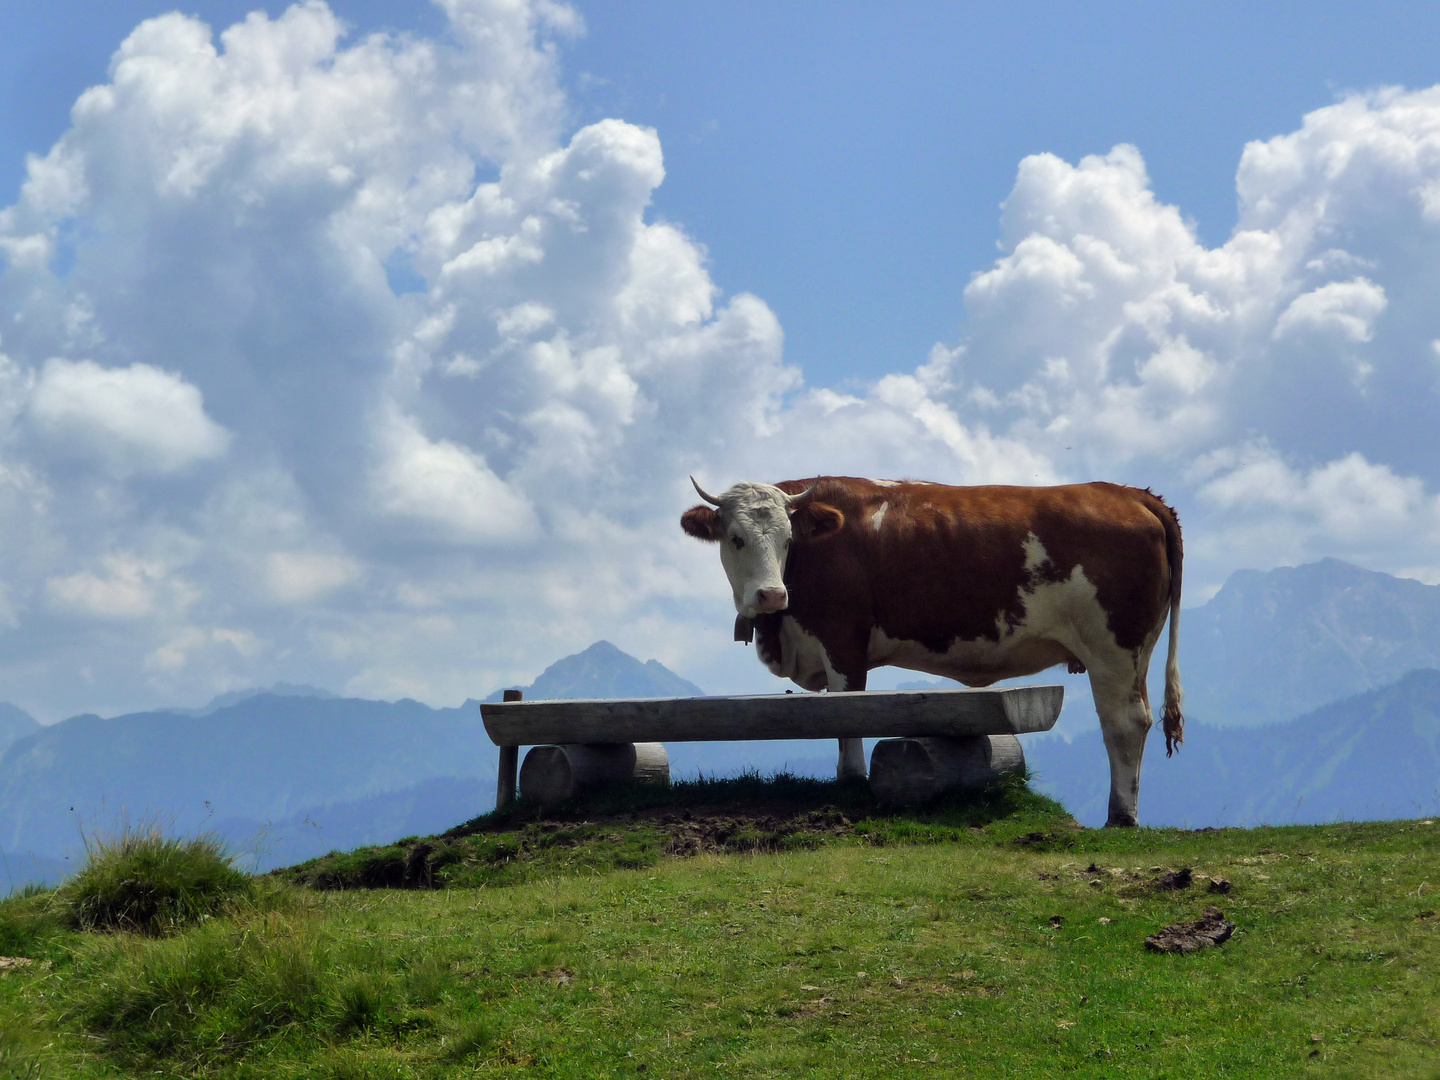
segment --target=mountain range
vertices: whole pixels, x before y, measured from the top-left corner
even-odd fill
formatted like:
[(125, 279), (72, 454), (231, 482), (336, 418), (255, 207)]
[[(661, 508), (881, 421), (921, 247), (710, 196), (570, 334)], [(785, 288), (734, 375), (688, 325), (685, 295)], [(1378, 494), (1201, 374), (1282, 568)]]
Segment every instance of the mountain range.
[[(1197, 720), (1187, 721), (1185, 742), (1170, 759), (1165, 757), (1163, 737), (1157, 725), (1148, 741), (1141, 780), (1141, 821), (1148, 826), (1221, 827), (1423, 817), (1440, 813), (1440, 670), (1417, 670), (1387, 686), (1333, 702), (1291, 721), (1259, 727), (1220, 727)], [(1057, 797), (1083, 824), (1098, 825), (1105, 821), (1110, 769), (1098, 728), (1068, 743), (1058, 738), (1031, 738), (1024, 745), (1037, 788)]]
[[(0, 867), (12, 885), (28, 880), (57, 878), (80, 859), (85, 837), (112, 834), (124, 826), (156, 819), (177, 832), (212, 830), (226, 839), (247, 865), (259, 871), (340, 849), (441, 830), (493, 807), (497, 751), (484, 732), (477, 701), (438, 710), (412, 700), (384, 702), (342, 698), (313, 687), (280, 684), (270, 689), (228, 693), (200, 708), (171, 709), (106, 718), (85, 714), (44, 728), (13, 705), (0, 708)], [(644, 664), (603, 640), (547, 668), (525, 691), (530, 698), (695, 696), (703, 692), (653, 660)]]
[[(496, 750), (483, 731), (477, 701), (441, 710), (413, 701), (379, 702), (340, 698), (316, 687), (284, 685), (228, 693), (199, 708), (170, 709), (104, 719), (86, 714), (45, 728), (16, 707), (0, 703), (0, 864), (11, 882), (60, 876), (80, 856), (82, 838), (153, 817), (178, 830), (213, 829), (261, 871), (335, 849), (442, 830), (493, 805)], [(1436, 812), (1440, 767), (1440, 677), (1440, 660), (1440, 588), (1328, 560), (1306, 566), (1236, 573), (1208, 603), (1182, 612), (1181, 653), (1189, 719), (1186, 745), (1172, 760), (1150, 748), (1142, 781), (1142, 822), (1208, 825), (1404, 816)], [(603, 640), (552, 665), (522, 690), (526, 698), (699, 696), (704, 691), (653, 660), (642, 662)], [(1103, 822), (1108, 769), (1097, 727), (1082, 694), (1071, 694), (1076, 737), (1027, 736), (1027, 754), (1042, 788), (1055, 794), (1084, 822)], [(672, 775), (725, 775), (747, 770), (833, 776), (836, 747), (828, 741), (670, 744)], [(1029, 681), (1083, 683), (1056, 671)]]
[[(1242, 727), (1282, 721), (1306, 714), (1324, 704), (1392, 683), (1411, 670), (1440, 667), (1440, 587), (1364, 569), (1329, 558), (1311, 564), (1264, 571), (1238, 570), (1206, 605), (1182, 611), (1180, 658), (1188, 714), (1213, 724)], [(1152, 667), (1152, 684), (1159, 671)]]

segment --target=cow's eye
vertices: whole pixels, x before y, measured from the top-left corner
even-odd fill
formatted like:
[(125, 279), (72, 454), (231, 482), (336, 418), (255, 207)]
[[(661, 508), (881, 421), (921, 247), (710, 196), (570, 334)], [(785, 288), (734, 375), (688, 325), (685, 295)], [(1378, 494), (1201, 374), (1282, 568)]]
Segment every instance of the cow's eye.
[(744, 545), (744, 541), (742, 537), (736, 535), (731, 538), (733, 546), (737, 550), (743, 549)]

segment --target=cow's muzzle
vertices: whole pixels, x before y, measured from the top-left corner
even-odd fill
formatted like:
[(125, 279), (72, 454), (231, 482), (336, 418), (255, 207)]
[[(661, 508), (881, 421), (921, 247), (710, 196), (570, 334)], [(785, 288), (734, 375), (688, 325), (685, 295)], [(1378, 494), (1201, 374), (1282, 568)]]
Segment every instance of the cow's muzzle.
[(772, 613), (784, 610), (788, 605), (788, 594), (784, 588), (757, 589), (755, 605), (757, 613)]

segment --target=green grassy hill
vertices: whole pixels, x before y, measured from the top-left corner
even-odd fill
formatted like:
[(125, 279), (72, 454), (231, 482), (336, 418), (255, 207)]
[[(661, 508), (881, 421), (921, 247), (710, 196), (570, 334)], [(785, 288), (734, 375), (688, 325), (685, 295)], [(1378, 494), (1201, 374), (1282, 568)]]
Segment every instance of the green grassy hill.
[[(881, 814), (861, 789), (809, 781), (685, 784), (666, 797), (643, 793), (545, 815), (521, 807), (504, 819), (480, 818), (448, 834), (316, 861), (263, 880), (252, 897), (184, 932), (160, 939), (64, 930), (44, 893), (0, 903), (0, 952), (33, 959), (0, 977), (0, 1076), (111, 1077), (772, 1077), (1433, 1077), (1440, 1074), (1440, 828), (1431, 821), (1214, 831), (1082, 831), (1060, 807), (1016, 784), (921, 813)], [(1145, 936), (1217, 905), (1239, 928), (1225, 945), (1186, 956), (1146, 951)], [(359, 888), (366, 879), (414, 888)]]

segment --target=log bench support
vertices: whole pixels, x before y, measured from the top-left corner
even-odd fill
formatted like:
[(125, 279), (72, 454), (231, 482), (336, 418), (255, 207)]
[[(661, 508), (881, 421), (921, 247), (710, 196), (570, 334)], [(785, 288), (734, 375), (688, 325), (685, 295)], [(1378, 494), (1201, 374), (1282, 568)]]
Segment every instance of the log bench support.
[(564, 802), (612, 784), (633, 780), (669, 785), (670, 779), (668, 755), (662, 743), (620, 743), (616, 744), (558, 744), (535, 746), (527, 752), (518, 778), (521, 798), (543, 805)]
[(875, 798), (883, 805), (908, 806), (927, 802), (949, 792), (979, 789), (1003, 777), (1023, 772), (1024, 754), (1018, 739), (1013, 735), (903, 738), (881, 740), (872, 751), (870, 781)]

